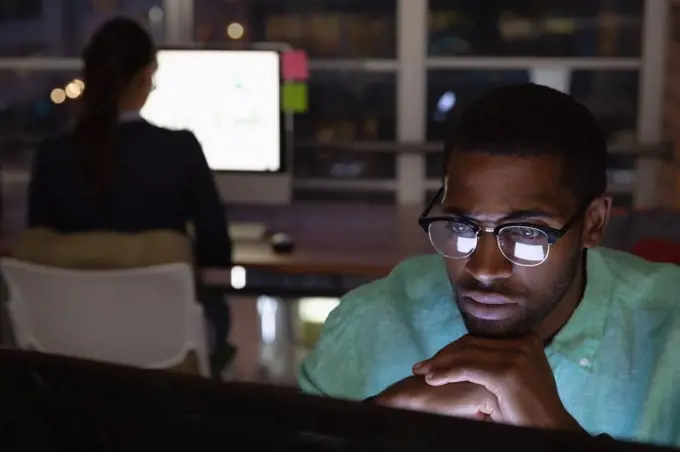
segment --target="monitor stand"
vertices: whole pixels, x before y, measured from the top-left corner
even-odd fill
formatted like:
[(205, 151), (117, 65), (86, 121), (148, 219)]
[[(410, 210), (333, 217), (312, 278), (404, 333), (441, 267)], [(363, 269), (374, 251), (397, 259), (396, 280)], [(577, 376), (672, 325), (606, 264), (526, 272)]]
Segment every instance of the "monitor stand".
[(213, 173), (223, 202), (230, 205), (239, 204), (246, 204), (251, 205), (255, 204), (268, 205), (287, 205), (291, 203), (292, 199), (292, 177), (290, 173), (276, 173), (268, 174), (258, 173), (254, 174), (244, 173)]
[(235, 222), (230, 222), (228, 227), (230, 239), (235, 243), (252, 242), (261, 242), (266, 239), (267, 231), (267, 227), (266, 223), (254, 222), (243, 222), (237, 221)]

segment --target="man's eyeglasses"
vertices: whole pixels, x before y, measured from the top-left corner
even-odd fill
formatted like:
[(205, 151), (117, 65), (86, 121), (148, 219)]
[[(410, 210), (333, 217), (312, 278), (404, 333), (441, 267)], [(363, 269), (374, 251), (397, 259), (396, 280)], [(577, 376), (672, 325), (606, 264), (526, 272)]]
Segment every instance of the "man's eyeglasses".
[(499, 225), (493, 228), (486, 228), (468, 219), (454, 216), (442, 216), (428, 217), (430, 212), (445, 190), (441, 188), (422, 213), (419, 219), (419, 224), (428, 235), (433, 246), (438, 253), (449, 259), (463, 259), (471, 256), (477, 247), (480, 233), (494, 233), (499, 249), (504, 257), (514, 264), (526, 267), (538, 266), (547, 260), (551, 245), (564, 236), (586, 210), (591, 201), (587, 203), (570, 218), (560, 230), (545, 226), (519, 222)]

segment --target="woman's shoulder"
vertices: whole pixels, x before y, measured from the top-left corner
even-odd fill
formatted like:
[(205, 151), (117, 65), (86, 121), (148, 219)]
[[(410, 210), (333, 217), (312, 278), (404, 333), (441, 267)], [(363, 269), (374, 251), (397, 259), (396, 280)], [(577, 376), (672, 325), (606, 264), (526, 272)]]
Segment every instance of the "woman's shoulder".
[(158, 126), (146, 121), (137, 121), (135, 122), (126, 123), (126, 131), (129, 131), (138, 136), (140, 132), (149, 134), (156, 138), (165, 139), (178, 144), (185, 146), (188, 144), (199, 144), (194, 134), (190, 130), (182, 129), (172, 129)]

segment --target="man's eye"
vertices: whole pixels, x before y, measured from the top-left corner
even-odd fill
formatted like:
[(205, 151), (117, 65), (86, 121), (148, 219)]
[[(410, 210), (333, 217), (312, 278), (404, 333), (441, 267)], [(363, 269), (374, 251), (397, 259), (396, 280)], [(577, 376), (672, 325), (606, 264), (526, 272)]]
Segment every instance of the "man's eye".
[(472, 228), (468, 225), (464, 223), (452, 221), (447, 223), (447, 229), (453, 233), (459, 234), (463, 234), (472, 232)]
[(543, 232), (537, 229), (525, 227), (516, 227), (511, 229), (511, 233), (512, 237), (518, 240), (526, 241), (537, 240), (542, 238), (546, 235)]

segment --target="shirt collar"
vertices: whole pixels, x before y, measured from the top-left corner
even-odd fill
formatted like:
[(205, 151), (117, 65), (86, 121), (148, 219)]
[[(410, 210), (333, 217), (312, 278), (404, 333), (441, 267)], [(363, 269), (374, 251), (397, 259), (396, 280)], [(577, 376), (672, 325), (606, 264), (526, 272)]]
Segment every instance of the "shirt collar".
[(594, 358), (604, 335), (605, 324), (609, 307), (612, 299), (613, 276), (604, 259), (597, 249), (587, 251), (586, 266), (586, 285), (582, 299), (572, 316), (554, 338), (547, 351), (561, 354), (577, 364), (587, 371), (591, 371)]

